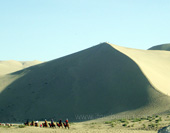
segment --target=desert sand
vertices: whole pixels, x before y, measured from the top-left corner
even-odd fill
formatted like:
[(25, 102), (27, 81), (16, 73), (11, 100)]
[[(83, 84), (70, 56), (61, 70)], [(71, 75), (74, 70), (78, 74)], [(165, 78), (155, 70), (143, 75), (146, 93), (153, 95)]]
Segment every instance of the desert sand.
[(159, 50), (170, 51), (170, 43), (166, 43), (166, 44), (157, 45), (150, 48), (147, 50)]
[(7, 61), (0, 61), (0, 76), (3, 75), (11, 73), (17, 71), (21, 70), (28, 67), (42, 63), (42, 62), (37, 60), (31, 61), (21, 61), (9, 60)]
[(170, 74), (170, 53), (169, 51), (144, 50), (132, 49), (118, 46), (110, 44), (112, 46), (135, 61), (142, 71), (146, 77), (150, 82), (153, 87), (162, 93), (163, 93), (166, 95), (170, 95), (170, 84), (169, 80)]
[[(86, 123), (79, 123), (73, 124), (71, 130), (36, 128), (36, 133), (37, 132), (64, 132), (135, 132), (133, 133), (139, 132), (139, 129), (128, 130), (128, 128), (120, 126), (113, 128), (108, 125), (103, 124), (105, 121), (111, 121), (113, 117), (120, 117), (124, 120), (124, 116), (132, 117), (154, 115), (160, 114), (163, 115), (170, 113), (170, 106), (166, 106), (170, 104), (170, 90), (169, 88), (170, 84), (169, 80), (170, 74), (170, 51), (148, 50), (142, 50), (123, 47), (107, 43), (103, 43), (88, 49), (57, 59), (16, 71), (13, 73), (8, 72), (8, 76), (4, 74), (0, 76), (0, 122), (23, 122), (28, 119), (37, 120), (52, 119), (50, 118), (64, 119), (68, 118), (72, 122), (78, 122), (94, 120), (94, 123), (98, 122), (102, 122), (102, 124), (96, 124), (91, 127), (91, 125)], [(27, 127), (23, 128), (1, 128), (4, 132), (8, 130), (11, 132), (34, 132), (35, 128), (32, 127)], [(140, 130), (140, 132), (157, 132), (155, 131), (148, 131)]]
[(92, 124), (88, 123), (74, 123), (73, 125), (72, 123), (70, 129), (64, 129), (56, 127), (57, 128), (52, 128), (46, 127), (48, 128), (38, 127), (26, 127), (22, 128), (14, 127), (15, 126), (8, 128), (0, 127), (0, 129), (1, 133), (7, 133), (5, 132), (16, 133), (48, 133), (46, 132), (51, 133), (140, 133), (155, 133), (158, 131), (152, 130), (145, 130), (135, 129), (131, 129), (127, 127), (117, 126), (119, 127), (111, 127), (110, 125), (97, 123)]

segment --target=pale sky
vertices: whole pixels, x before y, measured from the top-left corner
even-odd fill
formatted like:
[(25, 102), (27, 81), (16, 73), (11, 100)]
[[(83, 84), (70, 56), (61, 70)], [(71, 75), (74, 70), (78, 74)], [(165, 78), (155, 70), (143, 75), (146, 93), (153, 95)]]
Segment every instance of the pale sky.
[(170, 0), (0, 0), (0, 60), (9, 60), (28, 61), (35, 60), (48, 61), (54, 59), (80, 51), (106, 41), (110, 43), (125, 47), (141, 49), (147, 49), (155, 45), (170, 43), (170, 38), (169, 34), (170, 30)]

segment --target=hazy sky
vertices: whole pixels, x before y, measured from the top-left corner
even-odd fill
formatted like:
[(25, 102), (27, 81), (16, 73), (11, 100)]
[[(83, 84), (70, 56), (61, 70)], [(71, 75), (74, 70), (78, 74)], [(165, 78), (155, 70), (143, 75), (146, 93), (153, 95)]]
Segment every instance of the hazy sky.
[(58, 58), (93, 46), (106, 41), (118, 45), (132, 48), (147, 49), (155, 45), (166, 43), (170, 43), (170, 0), (0, 0), (0, 60), (17, 60), (21, 61), (36, 60), (46, 61)]

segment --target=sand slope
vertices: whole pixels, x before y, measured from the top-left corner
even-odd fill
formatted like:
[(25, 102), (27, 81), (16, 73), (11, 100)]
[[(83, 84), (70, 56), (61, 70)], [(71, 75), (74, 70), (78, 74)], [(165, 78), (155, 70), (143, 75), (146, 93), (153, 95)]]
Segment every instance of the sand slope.
[(163, 44), (155, 46), (152, 47), (147, 50), (161, 50), (170, 51), (170, 44), (169, 43), (167, 44)]
[(132, 49), (121, 47), (114, 45), (111, 44), (111, 46), (112, 46), (132, 59), (136, 62), (143, 72), (150, 82), (154, 88), (163, 93), (167, 95), (170, 95), (170, 74), (170, 52), (168, 51), (154, 51), (142, 50)]
[(36, 61), (38, 60), (32, 61), (21, 61), (9, 60), (7, 61), (0, 61), (0, 75), (3, 75), (11, 73), (25, 68), (35, 65), (42, 63), (41, 61)]
[[(150, 112), (151, 114), (164, 112), (170, 109), (166, 105), (170, 103), (170, 98), (162, 93), (168, 93), (165, 83), (168, 81), (169, 73), (165, 73), (168, 68), (165, 64), (170, 65), (168, 60), (169, 54), (165, 52), (148, 52), (120, 47), (105, 43), (103, 43), (88, 49), (54, 60), (19, 71), (9, 75), (0, 77), (0, 121), (26, 121), (27, 118), (37, 120), (52, 119), (50, 118), (61, 119), (69, 118), (72, 121), (84, 121), (104, 116), (108, 116), (123, 112), (127, 112), (126, 115), (130, 114), (134, 115), (136, 114)], [(161, 74), (162, 81), (156, 74)], [(158, 65), (155, 65), (156, 61), (158, 57)], [(154, 82), (159, 79), (159, 83)], [(152, 73), (149, 72), (153, 69)], [(156, 56), (158, 54), (162, 56)]]

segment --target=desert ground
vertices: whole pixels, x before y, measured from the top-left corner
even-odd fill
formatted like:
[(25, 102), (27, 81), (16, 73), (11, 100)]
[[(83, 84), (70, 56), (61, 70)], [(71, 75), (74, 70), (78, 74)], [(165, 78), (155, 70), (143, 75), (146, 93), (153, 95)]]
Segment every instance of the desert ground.
[(100, 126), (100, 128), (84, 127), (84, 126), (80, 124), (76, 124), (78, 125), (71, 127), (73, 128), (68, 130), (62, 129), (57, 129), (59, 128), (54, 129), (46, 128), (33, 127), (17, 128), (13, 127), (9, 129), (8, 127), (8, 129), (2, 128), (0, 128), (1, 132), (2, 133), (48, 133), (46, 132), (51, 133), (140, 133), (138, 132), (143, 133), (156, 133), (156, 131), (151, 131), (135, 130), (131, 130), (124, 128), (116, 128), (112, 129), (114, 128), (104, 127)]
[[(159, 129), (163, 129), (162, 128), (167, 126), (170, 125), (170, 114), (162, 115), (142, 116), (127, 118), (129, 117), (118, 119), (112, 119), (108, 121), (107, 120), (106, 118), (101, 118), (96, 120), (92, 120), (84, 122), (73, 122), (69, 123), (70, 127), (68, 130), (68, 128), (56, 127), (40, 127), (40, 124), (44, 123), (44, 121), (39, 121), (37, 127), (33, 126), (25, 126), (23, 123), (17, 124), (16, 123), (11, 125), (12, 126), (5, 125), (5, 123), (1, 123), (0, 128), (1, 133), (7, 133), (5, 132), (14, 133), (47, 133), (45, 132), (52, 133), (99, 133), (157, 133)], [(54, 120), (54, 122), (56, 126), (56, 122)], [(47, 122), (50, 123), (50, 121)]]
[[(0, 128), (1, 133), (7, 133), (5, 132), (16, 133), (43, 133), (47, 132), (52, 133), (95, 133), (155, 133), (160, 129), (163, 127), (168, 126), (170, 123), (170, 114), (166, 114), (168, 115), (159, 115), (143, 117), (123, 119), (114, 119), (109, 121), (105, 121), (101, 122), (100, 120), (95, 120), (84, 122), (74, 123), (70, 123), (70, 129), (61, 128), (57, 127), (52, 128), (48, 127), (40, 127), (26, 126), (23, 124), (13, 124), (13, 126), (7, 126), (1, 125)], [(42, 121), (38, 123), (40, 124), (39, 125), (44, 122)], [(50, 123), (50, 121), (47, 122)]]

